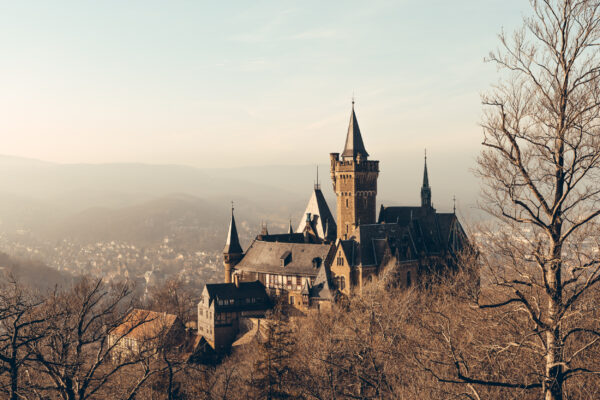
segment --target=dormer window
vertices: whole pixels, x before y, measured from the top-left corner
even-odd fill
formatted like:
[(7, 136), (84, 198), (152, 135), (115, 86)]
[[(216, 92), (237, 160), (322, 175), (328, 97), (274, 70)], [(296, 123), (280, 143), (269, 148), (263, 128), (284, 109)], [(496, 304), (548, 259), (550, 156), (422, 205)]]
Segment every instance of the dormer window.
[(291, 251), (285, 251), (280, 258), (281, 266), (282, 267), (284, 267), (290, 263), (292, 259), (292, 255)]
[(323, 260), (319, 257), (314, 257), (312, 261), (313, 268), (316, 269), (320, 268), (322, 261)]

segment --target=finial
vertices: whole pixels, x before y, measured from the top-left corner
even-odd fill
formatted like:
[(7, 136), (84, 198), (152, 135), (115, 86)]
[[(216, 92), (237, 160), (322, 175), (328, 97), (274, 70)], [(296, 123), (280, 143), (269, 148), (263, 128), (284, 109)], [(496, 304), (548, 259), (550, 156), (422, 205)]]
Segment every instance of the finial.
[(313, 188), (317, 189), (320, 189), (319, 182), (319, 167), (317, 163), (316, 170), (316, 180), (315, 187)]
[(424, 158), (426, 162), (427, 159), (427, 151), (425, 147), (424, 152)]
[(234, 202), (232, 199), (231, 204), (231, 208), (232, 214), (233, 216), (234, 206)]
[(355, 98), (354, 92), (353, 90), (352, 99), (352, 107), (354, 110)]
[(453, 213), (456, 214), (456, 197), (454, 194), (453, 199)]

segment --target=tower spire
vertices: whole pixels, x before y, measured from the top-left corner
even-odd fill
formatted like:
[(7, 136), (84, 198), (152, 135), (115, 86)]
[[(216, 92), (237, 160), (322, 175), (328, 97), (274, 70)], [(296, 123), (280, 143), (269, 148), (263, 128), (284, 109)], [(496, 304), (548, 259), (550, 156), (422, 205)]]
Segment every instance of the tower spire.
[(234, 215), (234, 205), (232, 200), (231, 215), (231, 219), (229, 227), (228, 235), (226, 240), (226, 244), (223, 252), (226, 254), (239, 254), (243, 253), (239, 240)]
[(292, 226), (292, 221), (290, 217), (289, 223), (289, 227), (288, 234), (290, 234), (290, 235), (294, 233)]
[(360, 130), (356, 116), (354, 108), (354, 97), (352, 103), (352, 109), (345, 145), (342, 157), (353, 158), (353, 159), (360, 155), (365, 161), (369, 155), (366, 150), (363, 142)]
[(424, 168), (423, 183), (423, 187), (429, 187), (428, 173), (427, 168), (427, 155), (426, 150), (425, 148), (424, 159)]
[(427, 209), (432, 208), (431, 197), (431, 189), (429, 185), (428, 173), (427, 166), (427, 154), (425, 148), (424, 163), (423, 184), (421, 190), (421, 203), (422, 207)]
[(233, 269), (241, 259), (243, 256), (243, 251), (240, 244), (235, 221), (234, 214), (234, 205), (232, 200), (231, 205), (231, 219), (228, 234), (223, 252), (224, 278), (225, 283), (232, 283), (232, 275)]

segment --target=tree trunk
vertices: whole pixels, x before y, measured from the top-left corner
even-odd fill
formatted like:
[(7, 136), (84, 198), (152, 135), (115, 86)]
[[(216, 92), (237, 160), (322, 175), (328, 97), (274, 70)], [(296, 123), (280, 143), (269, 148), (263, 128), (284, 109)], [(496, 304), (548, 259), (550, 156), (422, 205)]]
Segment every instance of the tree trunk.
[(11, 396), (10, 399), (13, 400), (18, 400), (18, 370), (16, 365), (16, 361), (13, 359), (10, 364), (10, 373), (11, 387), (10, 392)]
[(555, 243), (551, 248), (552, 260), (550, 263), (550, 269), (546, 272), (549, 292), (548, 307), (548, 323), (549, 329), (546, 333), (546, 344), (547, 348), (546, 361), (546, 377), (544, 386), (545, 400), (563, 400), (563, 394), (564, 372), (562, 352), (563, 354), (563, 347), (561, 338), (560, 319), (558, 315), (560, 306), (562, 303), (561, 257), (561, 245)]

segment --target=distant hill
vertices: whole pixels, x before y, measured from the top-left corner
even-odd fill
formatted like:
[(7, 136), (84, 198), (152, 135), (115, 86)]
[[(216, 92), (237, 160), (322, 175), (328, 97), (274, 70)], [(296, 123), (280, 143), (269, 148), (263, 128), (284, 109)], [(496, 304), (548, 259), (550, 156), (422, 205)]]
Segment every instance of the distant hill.
[(26, 286), (42, 291), (50, 290), (56, 286), (66, 286), (72, 281), (73, 277), (69, 276), (47, 266), (39, 261), (14, 259), (4, 253), (0, 253), (0, 280), (6, 282), (10, 279), (16, 279), (16, 281)]
[[(119, 239), (140, 243), (159, 240), (164, 236), (178, 234), (183, 238), (185, 228), (189, 237), (182, 241), (192, 244), (194, 240), (210, 243), (209, 237), (223, 237), (229, 219), (230, 201), (234, 199), (242, 235), (247, 241), (258, 231), (261, 221), (269, 222), (272, 230), (284, 230), (290, 217), (297, 226), (316, 179), (316, 166), (311, 165), (205, 169), (176, 165), (127, 164), (59, 164), (23, 158), (0, 155), (0, 232), (29, 231), (33, 236), (42, 235), (48, 239), (75, 238), (84, 241)], [(399, 160), (397, 165), (386, 165), (380, 176), (380, 201), (387, 205), (418, 203), (422, 164), (416, 161)], [(446, 187), (433, 186), (433, 199), (448, 208), (452, 193), (459, 189), (461, 182), (442, 182)], [(322, 188), (331, 209), (335, 214), (335, 198), (331, 187), (328, 166), (322, 163), (319, 167)], [(404, 169), (401, 162), (410, 164), (410, 170)], [(435, 175), (430, 171), (431, 180), (435, 182)], [(210, 247), (221, 247), (222, 243), (215, 244)]]
[(121, 164), (58, 164), (7, 156), (0, 156), (0, 230), (7, 231), (22, 229), (50, 234), (54, 237), (73, 234), (85, 238), (105, 238), (111, 235), (122, 237), (155, 238), (170, 218), (193, 218), (201, 224), (213, 226), (227, 224), (231, 200), (236, 200), (236, 206), (243, 214), (245, 209), (252, 213), (252, 221), (258, 225), (256, 221), (282, 218), (286, 219), (294, 212), (300, 215), (303, 204), (309, 196), (310, 182), (303, 188), (296, 184), (288, 185), (292, 190), (283, 189), (272, 184), (279, 181), (260, 174), (253, 180), (240, 179), (233, 171), (203, 170), (191, 167), (172, 165)]

